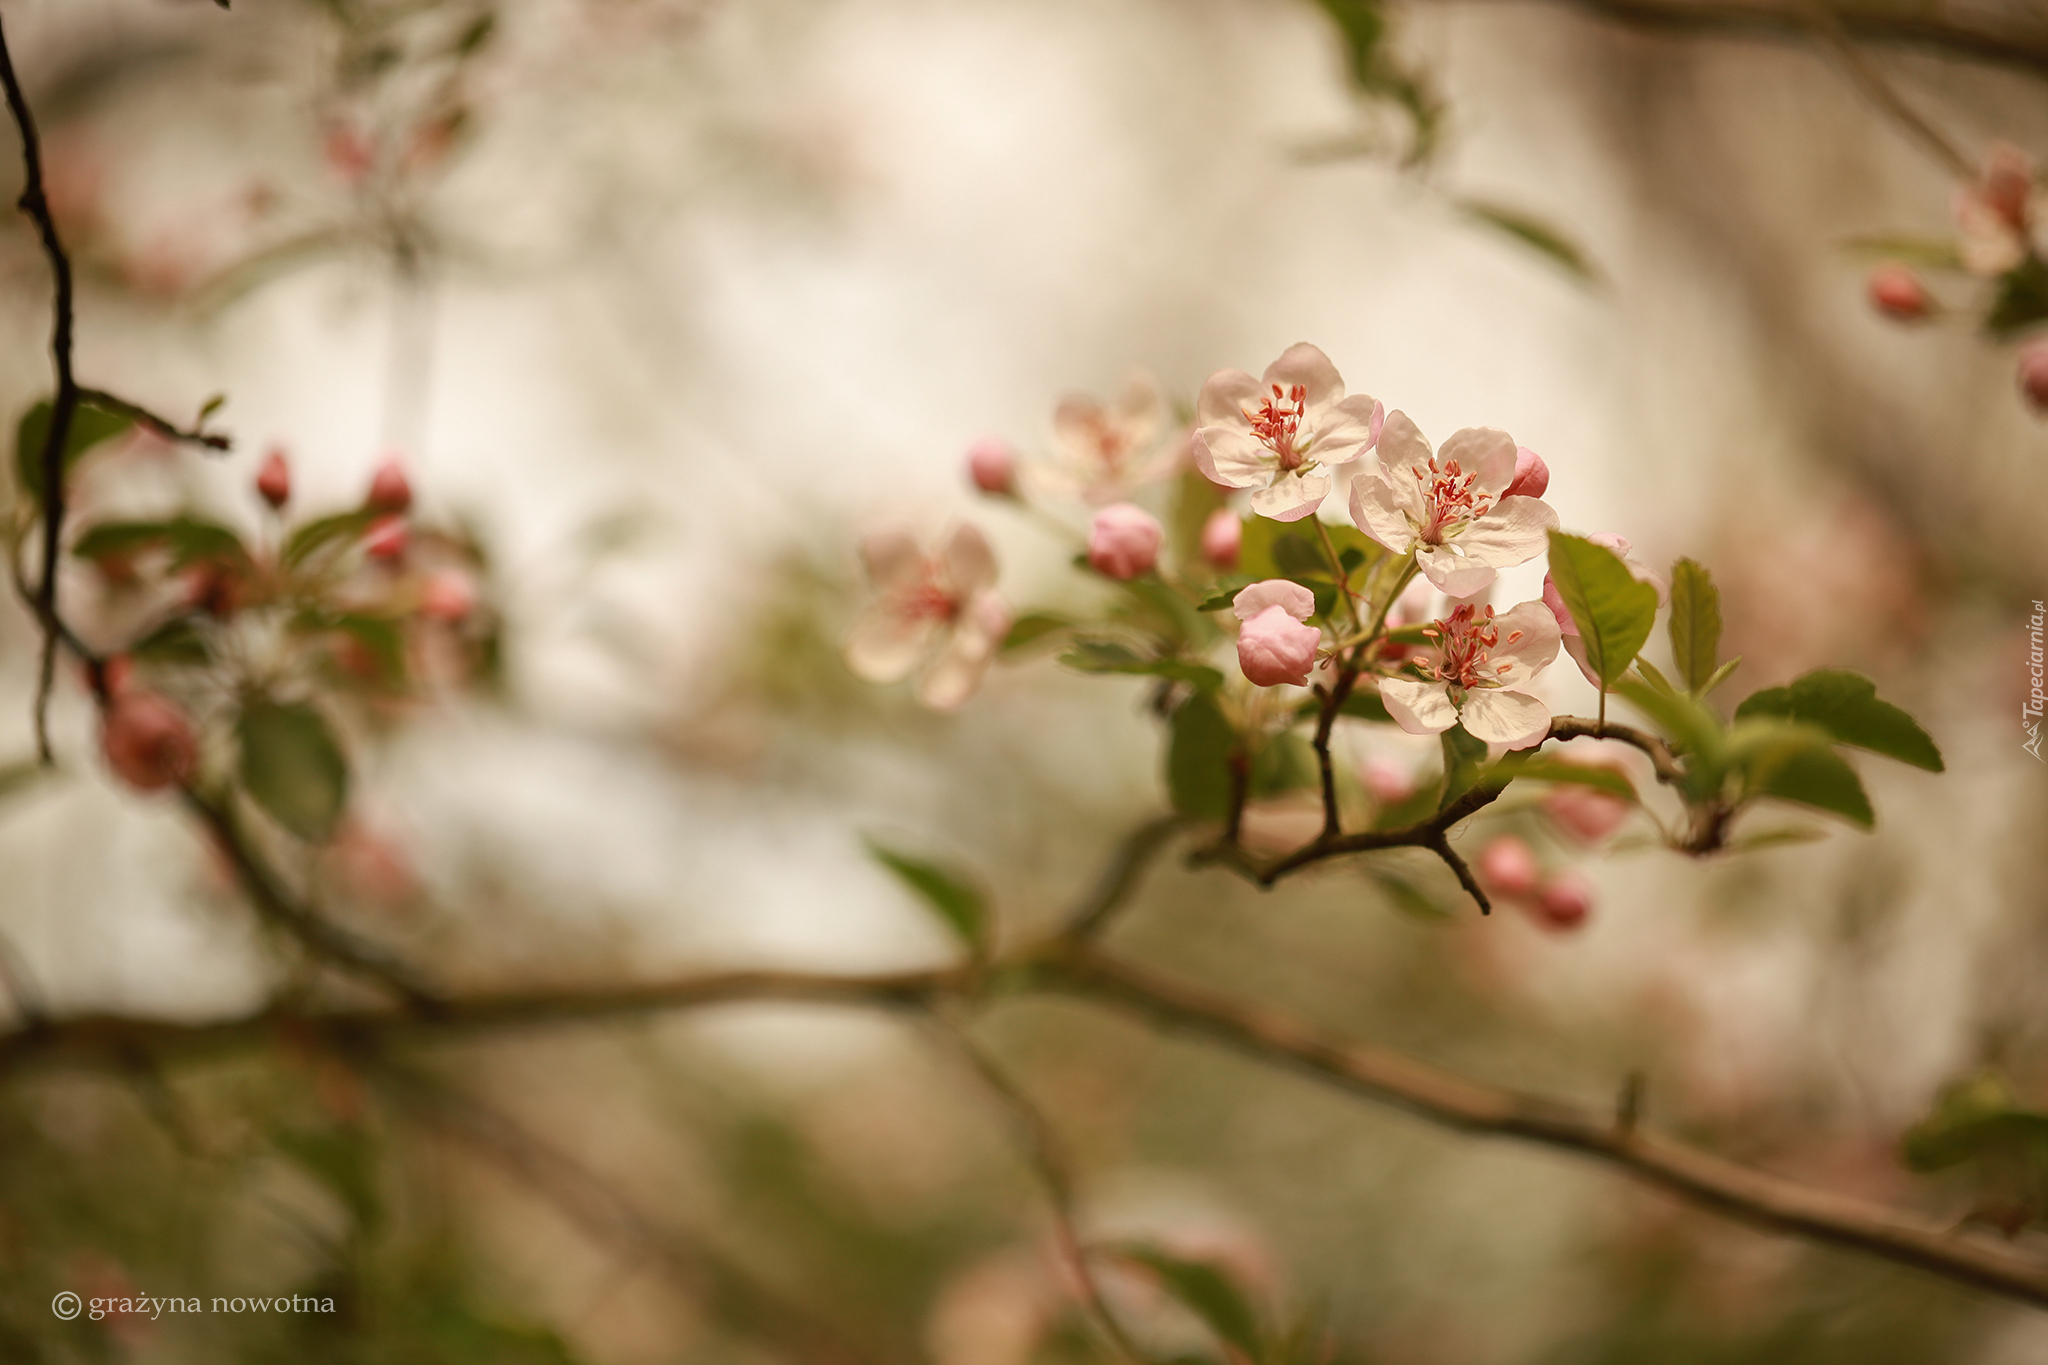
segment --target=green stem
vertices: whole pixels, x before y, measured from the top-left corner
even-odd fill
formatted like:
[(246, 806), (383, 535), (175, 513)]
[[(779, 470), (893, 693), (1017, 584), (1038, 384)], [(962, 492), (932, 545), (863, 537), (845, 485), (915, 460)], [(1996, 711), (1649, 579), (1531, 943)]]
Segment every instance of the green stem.
[(1366, 632), (1361, 645), (1368, 643), (1380, 634), (1393, 605), (1418, 572), (1420, 566), (1411, 554), (1399, 576), (1387, 592), (1376, 613), (1371, 627)]
[(1354, 630), (1363, 631), (1363, 624), (1353, 595), (1348, 584), (1348, 573), (1328, 533), (1326, 523), (1312, 513), (1309, 520), (1315, 525), (1318, 537), (1331, 565), (1339, 593)]

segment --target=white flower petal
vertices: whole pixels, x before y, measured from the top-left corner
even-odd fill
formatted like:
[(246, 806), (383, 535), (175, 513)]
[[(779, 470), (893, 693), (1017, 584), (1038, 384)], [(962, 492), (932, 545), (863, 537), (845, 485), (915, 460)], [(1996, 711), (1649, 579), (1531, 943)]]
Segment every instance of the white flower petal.
[(1490, 689), (1475, 689), (1467, 694), (1460, 716), (1467, 731), (1476, 738), (1513, 749), (1525, 748), (1540, 742), (1547, 734), (1551, 718), (1547, 707), (1535, 698), (1519, 692)]
[(859, 553), (871, 584), (880, 592), (913, 585), (923, 573), (925, 561), (916, 539), (906, 531), (898, 528), (889, 528), (864, 535), (859, 548)]
[(1270, 450), (1254, 438), (1246, 425), (1206, 425), (1195, 432), (1192, 445), (1196, 466), (1211, 482), (1233, 488), (1262, 487), (1271, 478), (1276, 462)]
[(1390, 482), (1382, 470), (1354, 477), (1351, 485), (1350, 512), (1353, 523), (1369, 537), (1396, 555), (1405, 554), (1415, 542), (1415, 532), (1411, 517), (1420, 515), (1420, 502), (1413, 485)]
[(1379, 464), (1391, 482), (1414, 486), (1419, 479), (1427, 481), (1431, 451), (1428, 441), (1403, 411), (1396, 410), (1386, 416), (1377, 449)]
[(1441, 682), (1429, 683), (1411, 679), (1385, 678), (1379, 684), (1380, 696), (1389, 714), (1404, 731), (1413, 734), (1439, 734), (1457, 723), (1458, 713), (1449, 698), (1447, 685)]
[(1231, 369), (1215, 372), (1204, 384), (1197, 402), (1197, 425), (1203, 427), (1233, 423), (1248, 430), (1249, 424), (1244, 412), (1245, 404), (1256, 404), (1266, 390), (1264, 385), (1244, 371)]
[(965, 597), (993, 585), (997, 577), (997, 566), (992, 550), (983, 534), (972, 524), (963, 523), (954, 529), (940, 550), (939, 560), (946, 577), (947, 586), (957, 595)]
[(1298, 471), (1290, 471), (1279, 476), (1270, 487), (1254, 492), (1250, 501), (1254, 512), (1277, 521), (1290, 522), (1304, 519), (1314, 514), (1331, 491), (1332, 481), (1329, 475), (1320, 472), (1302, 473)]
[[(1007, 626), (1008, 610), (994, 596), (985, 594), (963, 615), (961, 628), (950, 633), (939, 653), (917, 683), (918, 701), (935, 711), (955, 710), (974, 694), (986, 673)], [(1002, 632), (989, 629), (1001, 620)]]
[(905, 615), (888, 610), (885, 605), (876, 605), (856, 622), (845, 643), (843, 656), (852, 672), (867, 681), (878, 683), (894, 682), (906, 676), (926, 651), (936, 624), (931, 617)]
[(1384, 422), (1384, 409), (1377, 401), (1364, 394), (1343, 399), (1320, 414), (1310, 413), (1314, 436), (1305, 451), (1309, 456), (1325, 464), (1343, 464), (1358, 458), (1375, 445)]
[(1438, 450), (1439, 467), (1455, 460), (1464, 472), (1477, 475), (1473, 490), (1490, 498), (1497, 498), (1513, 481), (1517, 447), (1509, 433), (1493, 428), (1466, 428), (1453, 433)]
[(1600, 688), (1602, 684), (1600, 679), (1590, 666), (1587, 649), (1583, 636), (1578, 634), (1562, 635), (1562, 647), (1577, 665), (1585, 679), (1596, 688)]
[(1548, 546), (1547, 532), (1559, 524), (1557, 513), (1540, 499), (1517, 496), (1505, 499), (1485, 515), (1463, 528), (1455, 537), (1456, 548), (1472, 562), (1500, 568), (1521, 564), (1545, 552)]
[(1333, 403), (1344, 396), (1344, 385), (1338, 372), (1321, 349), (1307, 343), (1297, 343), (1289, 348), (1265, 371), (1264, 381), (1267, 386), (1278, 385), (1285, 391), (1298, 384), (1305, 388), (1305, 406), (1311, 412)]
[(1554, 661), (1560, 647), (1561, 633), (1554, 615), (1541, 601), (1527, 601), (1519, 604), (1494, 619), (1498, 642), (1489, 652), (1491, 676), (1504, 687), (1512, 689), (1523, 685), (1538, 671)]
[(1489, 586), (1496, 576), (1494, 567), (1460, 557), (1449, 547), (1423, 545), (1417, 548), (1417, 563), (1423, 574), (1439, 589), (1452, 598), (1470, 597)]

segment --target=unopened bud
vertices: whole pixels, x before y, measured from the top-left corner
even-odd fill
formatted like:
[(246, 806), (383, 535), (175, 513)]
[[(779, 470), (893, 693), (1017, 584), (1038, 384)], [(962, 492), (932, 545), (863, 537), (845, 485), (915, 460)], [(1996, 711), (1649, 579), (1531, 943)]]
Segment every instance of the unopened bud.
[(992, 437), (974, 442), (967, 451), (967, 465), (971, 480), (981, 492), (999, 496), (1016, 496), (1016, 464), (1014, 452), (1006, 442)]
[(1933, 309), (1933, 299), (1928, 289), (1916, 273), (1903, 265), (1892, 263), (1879, 266), (1870, 273), (1867, 283), (1868, 296), (1873, 306), (1886, 316), (1899, 321), (1916, 321), (1927, 317)]
[(420, 606), (421, 613), (431, 619), (455, 625), (466, 619), (476, 607), (476, 593), (469, 576), (458, 571), (444, 570), (431, 575), (422, 588)]
[(1590, 884), (1576, 872), (1565, 872), (1550, 880), (1542, 887), (1533, 910), (1537, 922), (1544, 927), (1560, 931), (1569, 931), (1580, 927), (1591, 913), (1593, 894)]
[(128, 785), (142, 792), (153, 792), (188, 781), (196, 769), (198, 753), (196, 737), (183, 711), (164, 697), (150, 692), (128, 691), (114, 696), (103, 713), (101, 744), (110, 768)]
[(2028, 343), (2019, 353), (2017, 368), (2017, 379), (2022, 393), (2037, 417), (2048, 418), (2048, 337)]
[(282, 447), (273, 447), (268, 453), (255, 478), (255, 487), (261, 497), (274, 509), (282, 508), (289, 499), (291, 488), (290, 470)]
[(1538, 453), (1527, 447), (1518, 447), (1514, 478), (1504, 492), (1503, 497), (1521, 496), (1540, 498), (1546, 493), (1550, 476), (1547, 465)]
[(392, 513), (401, 513), (409, 509), (413, 496), (409, 481), (403, 469), (396, 459), (386, 459), (374, 472), (366, 498), (366, 506), (374, 510)]
[(1476, 869), (1479, 877), (1491, 892), (1507, 898), (1525, 898), (1534, 891), (1540, 874), (1540, 868), (1533, 852), (1525, 841), (1515, 835), (1505, 834), (1494, 838), (1481, 850)]
[(1219, 508), (1208, 517), (1203, 526), (1200, 538), (1200, 550), (1205, 560), (1215, 567), (1226, 569), (1235, 568), (1241, 552), (1242, 520), (1228, 508)]
[(1092, 523), (1088, 543), (1088, 558), (1092, 567), (1110, 578), (1128, 580), (1150, 571), (1156, 563), (1163, 538), (1163, 527), (1150, 513), (1132, 503), (1117, 503), (1104, 508), (1096, 514)]

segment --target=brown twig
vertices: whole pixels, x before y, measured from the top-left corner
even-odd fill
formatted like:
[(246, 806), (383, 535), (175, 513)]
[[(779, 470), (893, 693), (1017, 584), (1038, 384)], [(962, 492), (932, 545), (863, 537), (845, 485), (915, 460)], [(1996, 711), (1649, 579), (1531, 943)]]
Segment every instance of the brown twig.
[(165, 440), (192, 445), (218, 452), (226, 452), (232, 450), (232, 438), (225, 434), (205, 431), (199, 426), (183, 428), (140, 405), (103, 390), (82, 387), (78, 396), (83, 403), (120, 416), (146, 428)]
[(1128, 900), (1146, 869), (1184, 823), (1177, 815), (1165, 815), (1147, 822), (1130, 833), (1118, 846), (1107, 867), (1071, 917), (1064, 931), (1072, 939), (1086, 939), (1100, 934), (1111, 918)]

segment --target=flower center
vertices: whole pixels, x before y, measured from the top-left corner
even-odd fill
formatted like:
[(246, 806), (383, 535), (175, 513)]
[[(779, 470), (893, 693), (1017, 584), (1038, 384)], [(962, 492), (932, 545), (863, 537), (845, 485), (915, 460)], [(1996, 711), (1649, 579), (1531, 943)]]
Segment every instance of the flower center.
[(1301, 445), (1301, 427), (1305, 412), (1306, 386), (1296, 384), (1285, 390), (1275, 383), (1256, 411), (1248, 403), (1243, 410), (1255, 437), (1275, 454), (1283, 471), (1295, 470), (1305, 462)]
[(1097, 459), (1109, 470), (1116, 471), (1134, 446), (1131, 435), (1106, 412), (1098, 409), (1088, 412), (1082, 419), (1087, 438)]
[[(1424, 628), (1423, 634), (1433, 642), (1440, 656), (1434, 665), (1423, 662), (1416, 664), (1426, 677), (1465, 689), (1500, 687), (1498, 675), (1511, 669), (1512, 663), (1493, 663), (1489, 654), (1502, 642), (1491, 605), (1482, 611), (1469, 603), (1456, 607), (1449, 617)], [(1506, 643), (1511, 646), (1522, 638), (1520, 630), (1509, 633)]]
[(959, 595), (945, 588), (929, 570), (920, 581), (900, 594), (895, 604), (896, 614), (909, 619), (931, 618), (942, 621), (950, 621), (958, 615), (962, 605)]
[(1455, 458), (1440, 466), (1433, 455), (1426, 473), (1418, 467), (1412, 471), (1421, 487), (1424, 503), (1428, 511), (1427, 519), (1417, 527), (1418, 537), (1426, 544), (1440, 545), (1492, 508), (1493, 498), (1474, 489), (1478, 473), (1462, 471)]

